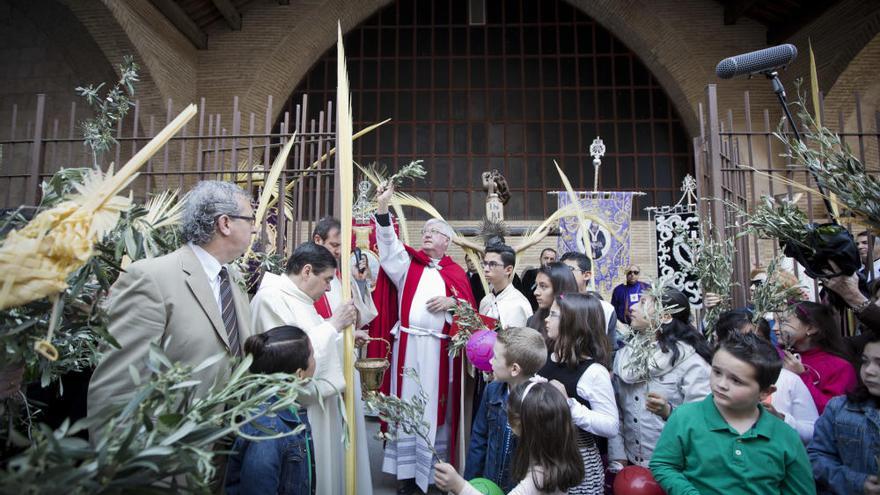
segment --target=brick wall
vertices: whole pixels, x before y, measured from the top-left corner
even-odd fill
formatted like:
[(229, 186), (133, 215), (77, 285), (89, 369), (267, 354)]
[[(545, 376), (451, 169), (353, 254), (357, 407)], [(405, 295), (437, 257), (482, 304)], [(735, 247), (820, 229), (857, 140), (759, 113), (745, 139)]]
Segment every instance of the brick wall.
[[(17, 105), (16, 139), (23, 139), (33, 134), (38, 91), (46, 94), (46, 125), (43, 131), (51, 136), (56, 118), (63, 122), (65, 130), (69, 119), (70, 101), (74, 99), (74, 87), (114, 78), (114, 74), (95, 43), (68, 9), (50, 0), (8, 0), (0, 3), (0, 140), (11, 140), (13, 105)], [(13, 146), (5, 145), (3, 151), (3, 173), (25, 173), (30, 145), (18, 144)], [(24, 201), (24, 179), (10, 185), (0, 185), (9, 195), (11, 205)], [(80, 104), (80, 114), (84, 117), (89, 114)]]

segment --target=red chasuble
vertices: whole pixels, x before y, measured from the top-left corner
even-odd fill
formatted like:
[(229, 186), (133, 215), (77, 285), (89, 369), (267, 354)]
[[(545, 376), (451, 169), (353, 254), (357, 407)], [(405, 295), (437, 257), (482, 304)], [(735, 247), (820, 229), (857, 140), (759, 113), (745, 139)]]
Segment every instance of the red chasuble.
[[(379, 314), (370, 324), (370, 336), (393, 341), (391, 331), (400, 316), (402, 326), (409, 326), (410, 305), (424, 269), (432, 263), (428, 255), (409, 246), (404, 246), (412, 259), (406, 276), (403, 289), (402, 307), (398, 309), (398, 292), (391, 280), (380, 270), (373, 299)], [(462, 357), (458, 356), (453, 359), (453, 369), (449, 370), (448, 347), (450, 339), (441, 339), (439, 360), (440, 376), (438, 404), (438, 426), (445, 423), (447, 403), (452, 407), (452, 423), (450, 427), (450, 462), (455, 462), (455, 440), (457, 436), (459, 405), (461, 390), (460, 374)], [(446, 286), (446, 295), (463, 299), (473, 306), (477, 307), (467, 277), (463, 269), (448, 256), (444, 256), (439, 262), (439, 272)], [(398, 348), (397, 369), (390, 371), (398, 374), (398, 389), (392, 392), (399, 397), (401, 393), (408, 333), (400, 331), (397, 336), (400, 340)], [(368, 347), (368, 357), (386, 357), (386, 348), (383, 342), (371, 341)], [(384, 394), (390, 394), (390, 374), (386, 373), (381, 389)], [(456, 325), (445, 324), (442, 333), (451, 337), (457, 330)], [(449, 396), (449, 374), (450, 370), (453, 378), (451, 398)]]

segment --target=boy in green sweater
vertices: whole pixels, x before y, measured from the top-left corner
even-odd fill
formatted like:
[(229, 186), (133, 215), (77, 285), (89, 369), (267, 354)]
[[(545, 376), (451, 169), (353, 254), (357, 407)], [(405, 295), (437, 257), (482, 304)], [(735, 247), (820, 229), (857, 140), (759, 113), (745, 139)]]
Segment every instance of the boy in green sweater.
[(650, 465), (653, 475), (668, 495), (743, 494), (767, 495), (771, 494), (814, 495), (816, 490), (808, 457), (796, 431), (760, 405), (776, 390), (774, 384), (783, 365), (772, 345), (752, 334), (741, 335), (735, 332), (721, 343), (713, 358), (710, 379), (711, 394), (702, 401), (680, 405), (669, 419), (654, 450)]

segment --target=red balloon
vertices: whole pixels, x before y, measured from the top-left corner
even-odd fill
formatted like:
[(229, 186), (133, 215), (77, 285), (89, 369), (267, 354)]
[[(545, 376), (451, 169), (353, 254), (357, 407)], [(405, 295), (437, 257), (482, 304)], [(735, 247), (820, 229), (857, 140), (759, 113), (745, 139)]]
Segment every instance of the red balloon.
[(614, 495), (665, 495), (665, 493), (657, 482), (653, 477), (649, 469), (635, 465), (628, 465), (615, 476), (613, 487)]

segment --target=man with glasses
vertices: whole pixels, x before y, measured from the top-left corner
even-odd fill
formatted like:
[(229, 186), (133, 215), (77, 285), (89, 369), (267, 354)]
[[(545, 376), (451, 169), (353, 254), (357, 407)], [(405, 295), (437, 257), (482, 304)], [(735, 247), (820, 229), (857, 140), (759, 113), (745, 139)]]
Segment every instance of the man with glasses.
[(490, 292), (481, 300), (479, 313), (498, 320), (503, 328), (518, 327), (525, 327), (528, 318), (534, 313), (527, 299), (514, 287), (511, 279), (516, 256), (514, 250), (509, 246), (502, 244), (492, 244), (486, 248), (482, 266), (484, 275), (490, 286)]
[(574, 251), (563, 254), (560, 261), (571, 269), (578, 286), (578, 292), (583, 294), (590, 293), (598, 297), (603, 309), (606, 322), (606, 331), (608, 338), (613, 350), (617, 350), (622, 344), (618, 342), (616, 329), (617, 323), (616, 312), (614, 306), (604, 300), (598, 292), (590, 291), (589, 286), (591, 280), (593, 276), (591, 260), (583, 253)]
[(174, 252), (160, 257), (141, 260), (130, 264), (112, 287), (109, 306), (109, 332), (121, 346), (106, 350), (90, 381), (87, 406), (91, 416), (110, 402), (125, 400), (135, 389), (129, 367), (144, 378), (149, 374), (146, 364), (151, 342), (162, 346), (171, 361), (193, 367), (222, 352), (224, 356), (220, 362), (192, 375), (201, 384), (196, 387), (196, 395), (204, 395), (215, 381), (223, 382), (230, 372), (232, 359), (242, 355), (242, 344), (252, 335), (248, 298), (226, 266), (247, 251), (254, 229), (254, 213), (249, 195), (235, 184), (217, 181), (201, 181), (186, 196), (182, 216), (182, 236), (186, 243)]
[[(374, 294), (379, 315), (371, 325), (371, 336), (393, 339), (392, 362), (383, 390), (406, 400), (423, 391), (428, 399), (422, 419), (429, 425), (428, 438), (441, 457), (455, 462), (455, 442), (458, 425), (461, 379), (461, 359), (448, 357), (448, 344), (453, 331), (451, 310), (459, 300), (476, 307), (465, 272), (446, 253), (454, 233), (451, 227), (443, 220), (433, 219), (426, 222), (422, 232), (420, 250), (405, 245), (397, 238), (387, 208), (395, 188), (391, 184), (379, 186), (377, 193), (376, 233), (381, 271)], [(434, 457), (430, 447), (417, 435), (398, 432), (397, 437), (386, 442), (382, 471), (395, 475), (398, 482), (398, 493), (413, 493), (417, 487), (426, 493), (433, 478)], [(404, 369), (413, 369), (419, 378), (403, 373)]]
[(644, 290), (651, 286), (643, 282), (639, 281), (640, 267), (633, 264), (626, 269), (626, 282), (614, 288), (612, 295), (611, 304), (614, 306), (617, 317), (620, 322), (627, 324), (631, 324), (631, 307), (638, 303)]

